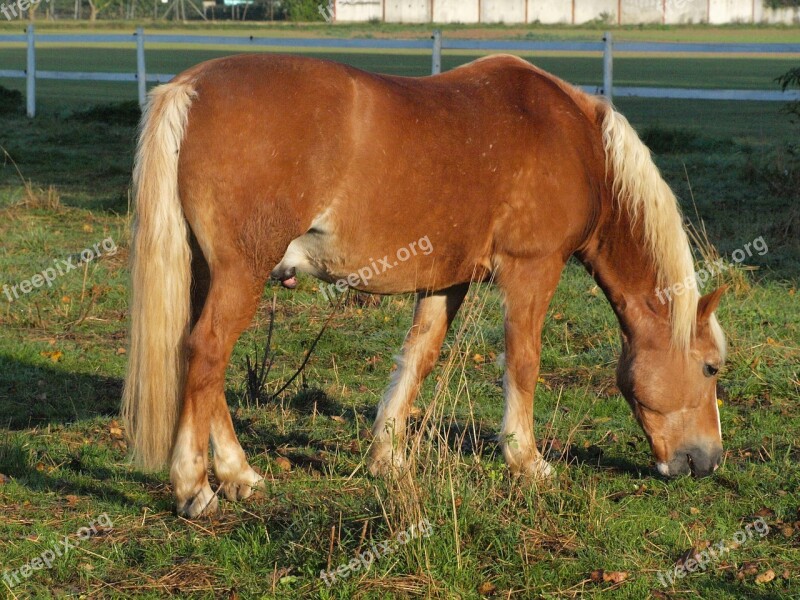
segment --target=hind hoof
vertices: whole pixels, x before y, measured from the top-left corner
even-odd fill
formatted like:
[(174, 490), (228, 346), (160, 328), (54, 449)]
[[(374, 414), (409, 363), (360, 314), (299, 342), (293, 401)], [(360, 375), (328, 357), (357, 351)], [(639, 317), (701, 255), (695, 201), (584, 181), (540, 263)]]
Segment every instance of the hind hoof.
[(215, 513), (218, 509), (218, 498), (207, 484), (197, 494), (185, 500), (176, 502), (176, 513), (180, 516), (189, 519), (194, 519), (202, 515), (207, 516)]

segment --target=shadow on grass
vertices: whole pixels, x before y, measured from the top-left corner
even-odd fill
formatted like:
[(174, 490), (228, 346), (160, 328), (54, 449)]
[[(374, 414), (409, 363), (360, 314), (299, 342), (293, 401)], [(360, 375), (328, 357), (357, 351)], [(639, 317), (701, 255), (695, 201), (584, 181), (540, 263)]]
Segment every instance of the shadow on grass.
[(116, 415), (119, 411), (122, 383), (120, 379), (96, 375), (72, 373), (53, 368), (22, 362), (0, 354), (0, 427), (13, 430), (74, 422), (95, 417)]
[[(72, 495), (89, 496), (96, 499), (125, 506), (141, 504), (141, 496), (127, 493), (120, 488), (131, 483), (147, 488), (150, 493), (165, 489), (165, 482), (157, 474), (149, 475), (122, 468), (116, 468), (105, 466), (111, 462), (104, 452), (98, 451), (95, 446), (88, 446), (80, 449), (73, 454), (72, 458), (51, 471), (40, 459), (38, 446), (30, 443), (27, 437), (17, 433), (0, 443), (0, 471), (32, 491), (45, 492), (53, 492), (62, 496)], [(171, 498), (163, 491), (164, 501), (157, 501), (159, 510), (171, 510)]]

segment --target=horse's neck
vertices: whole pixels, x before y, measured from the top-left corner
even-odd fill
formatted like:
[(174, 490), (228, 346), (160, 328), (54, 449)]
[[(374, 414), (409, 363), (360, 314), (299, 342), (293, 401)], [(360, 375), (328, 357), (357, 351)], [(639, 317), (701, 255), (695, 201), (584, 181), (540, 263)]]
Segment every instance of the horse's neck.
[(606, 217), (593, 233), (578, 256), (603, 290), (619, 320), (624, 332), (629, 333), (636, 331), (643, 334), (657, 321), (666, 322), (669, 318), (669, 308), (668, 297), (662, 292), (663, 302), (659, 300), (658, 277), (652, 260), (641, 235), (641, 224), (632, 228), (628, 215), (614, 212)]

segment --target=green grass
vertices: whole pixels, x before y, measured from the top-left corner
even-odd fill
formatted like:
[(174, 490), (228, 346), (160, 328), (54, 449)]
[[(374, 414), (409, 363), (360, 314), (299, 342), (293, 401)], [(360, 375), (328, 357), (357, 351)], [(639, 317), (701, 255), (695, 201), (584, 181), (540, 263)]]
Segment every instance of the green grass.
[[(42, 81), (43, 116), (31, 121), (19, 116), (0, 116), (1, 141), (29, 183), (27, 192), (8, 159), (0, 169), (0, 285), (16, 283), (111, 236), (119, 249), (11, 303), (0, 293), (0, 573), (15, 570), (104, 513), (114, 523), (11, 590), (0, 585), (6, 597), (99, 597), (380, 598), (389, 597), (476, 598), (494, 585), (497, 597), (614, 597), (639, 599), (659, 591), (671, 598), (796, 598), (800, 593), (800, 380), (800, 319), (796, 292), (800, 278), (796, 185), (791, 184), (792, 160), (784, 144), (798, 135), (774, 104), (628, 101), (618, 104), (660, 152), (656, 160), (692, 217), (691, 195), (714, 243), (723, 255), (762, 235), (770, 250), (725, 280), (735, 284), (718, 312), (730, 342), (730, 358), (721, 378), (721, 414), (726, 452), (723, 468), (711, 479), (664, 481), (656, 476), (646, 441), (613, 383), (619, 333), (610, 307), (580, 265), (570, 263), (551, 305), (543, 336), (542, 377), (536, 399), (536, 434), (558, 471), (555, 483), (537, 488), (509, 479), (492, 439), (502, 418), (502, 311), (497, 292), (484, 287), (473, 290), (420, 397), (418, 464), (411, 485), (401, 487), (364, 474), (365, 434), (411, 317), (412, 298), (398, 295), (370, 308), (348, 304), (334, 317), (300, 380), (277, 401), (252, 405), (245, 393), (244, 357), (265, 342), (270, 300), (276, 295), (275, 364), (267, 388), (274, 391), (296, 368), (331, 309), (308, 277), (292, 292), (268, 284), (257, 318), (237, 345), (228, 371), (227, 394), (237, 432), (254, 466), (268, 476), (266, 494), (240, 504), (222, 502), (220, 515), (193, 523), (175, 518), (166, 473), (144, 474), (131, 469), (115, 416), (125, 364), (129, 182), (134, 129), (75, 114), (93, 102), (124, 99), (123, 88), (94, 84), (48, 90)], [(692, 546), (726, 541), (761, 515), (771, 528), (766, 538), (757, 535), (702, 571), (663, 589), (657, 577)], [(417, 539), (328, 589), (319, 578), (320, 569), (335, 569), (364, 549), (409, 527), (424, 516), (433, 527), (430, 537)], [(414, 74), (428, 65), (423, 58), (355, 55), (350, 59)], [(763, 69), (719, 61), (706, 75), (710, 86), (741, 70), (744, 82)], [(172, 60), (156, 51), (152, 60), (159, 70), (191, 64), (202, 52)], [(629, 574), (622, 584), (591, 581), (596, 569)], [(549, 58), (567, 73), (591, 72), (580, 62)], [(640, 62), (630, 77), (661, 77)], [(771, 568), (778, 577), (762, 586), (754, 579)], [(77, 54), (63, 51), (63, 65), (77, 66)], [(111, 53), (91, 68), (113, 68)], [(52, 185), (61, 205), (45, 200)], [(430, 427), (422, 427), (422, 416), (431, 410)], [(41, 60), (60, 60), (42, 51)]]

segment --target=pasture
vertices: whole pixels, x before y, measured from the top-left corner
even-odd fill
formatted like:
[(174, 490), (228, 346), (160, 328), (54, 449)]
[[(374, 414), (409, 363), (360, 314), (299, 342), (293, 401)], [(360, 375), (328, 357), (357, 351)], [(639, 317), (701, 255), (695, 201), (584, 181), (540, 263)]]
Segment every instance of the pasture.
[[(649, 144), (688, 217), (724, 258), (749, 244), (766, 249), (713, 277), (706, 291), (723, 282), (732, 285), (718, 313), (730, 344), (719, 392), (725, 459), (713, 478), (665, 480), (657, 476), (646, 439), (614, 383), (620, 329), (603, 294), (577, 261), (568, 265), (547, 316), (535, 410), (537, 442), (558, 473), (552, 482), (535, 486), (509, 478), (494, 438), (502, 416), (503, 328), (500, 296), (490, 287), (474, 286), (444, 345), (439, 365), (422, 391), (414, 417), (416, 470), (403, 483), (372, 478), (364, 469), (372, 418), (412, 315), (411, 296), (386, 297), (376, 304), (350, 295), (339, 308), (307, 277), (292, 292), (270, 283), (255, 321), (236, 346), (226, 382), (237, 433), (254, 467), (266, 475), (267, 491), (240, 504), (221, 501), (219, 514), (192, 522), (175, 517), (166, 473), (140, 474), (126, 463), (127, 447), (117, 413), (126, 358), (129, 192), (136, 110), (111, 103), (135, 99), (135, 87), (122, 84), (38, 82), (40, 115), (34, 120), (0, 110), (0, 285), (13, 286), (90, 248), (94, 260), (10, 300), (0, 292), (0, 578), (3, 597), (385, 598), (574, 598), (797, 598), (800, 594), (800, 318), (796, 291), (800, 278), (798, 133), (779, 103), (623, 99), (617, 103)], [(622, 57), (615, 59), (615, 84), (775, 89), (772, 79), (796, 65), (796, 59)], [(132, 49), (41, 48), (37, 53), (42, 69), (119, 70), (135, 66)], [(326, 57), (382, 72), (410, 75), (428, 74), (431, 58), (422, 54), (325, 53)], [(571, 82), (600, 84), (600, 58), (544, 55), (529, 59)], [(222, 51), (148, 49), (148, 71), (174, 73)], [(344, 570), (330, 586), (319, 576), (394, 538), (426, 519), (425, 535), (411, 534), (371, 563)], [(248, 394), (247, 358), (258, 361), (263, 352), (275, 300), (271, 369), (262, 395)], [(720, 543), (726, 548), (695, 572), (675, 571), (678, 561)], [(276, 399), (270, 398), (297, 369), (324, 324), (328, 324), (300, 377)], [(798, 31), (752, 29), (749, 40), (797, 41)], [(0, 47), (1, 68), (19, 68), (25, 51)], [(670, 30), (628, 31), (628, 35), (663, 40)], [(471, 56), (446, 54), (443, 69), (468, 61)], [(33, 562), (55, 547), (65, 550), (47, 564)], [(702, 27), (676, 35), (703, 39)], [(22, 81), (4, 80), (1, 85), (21, 90)]]

